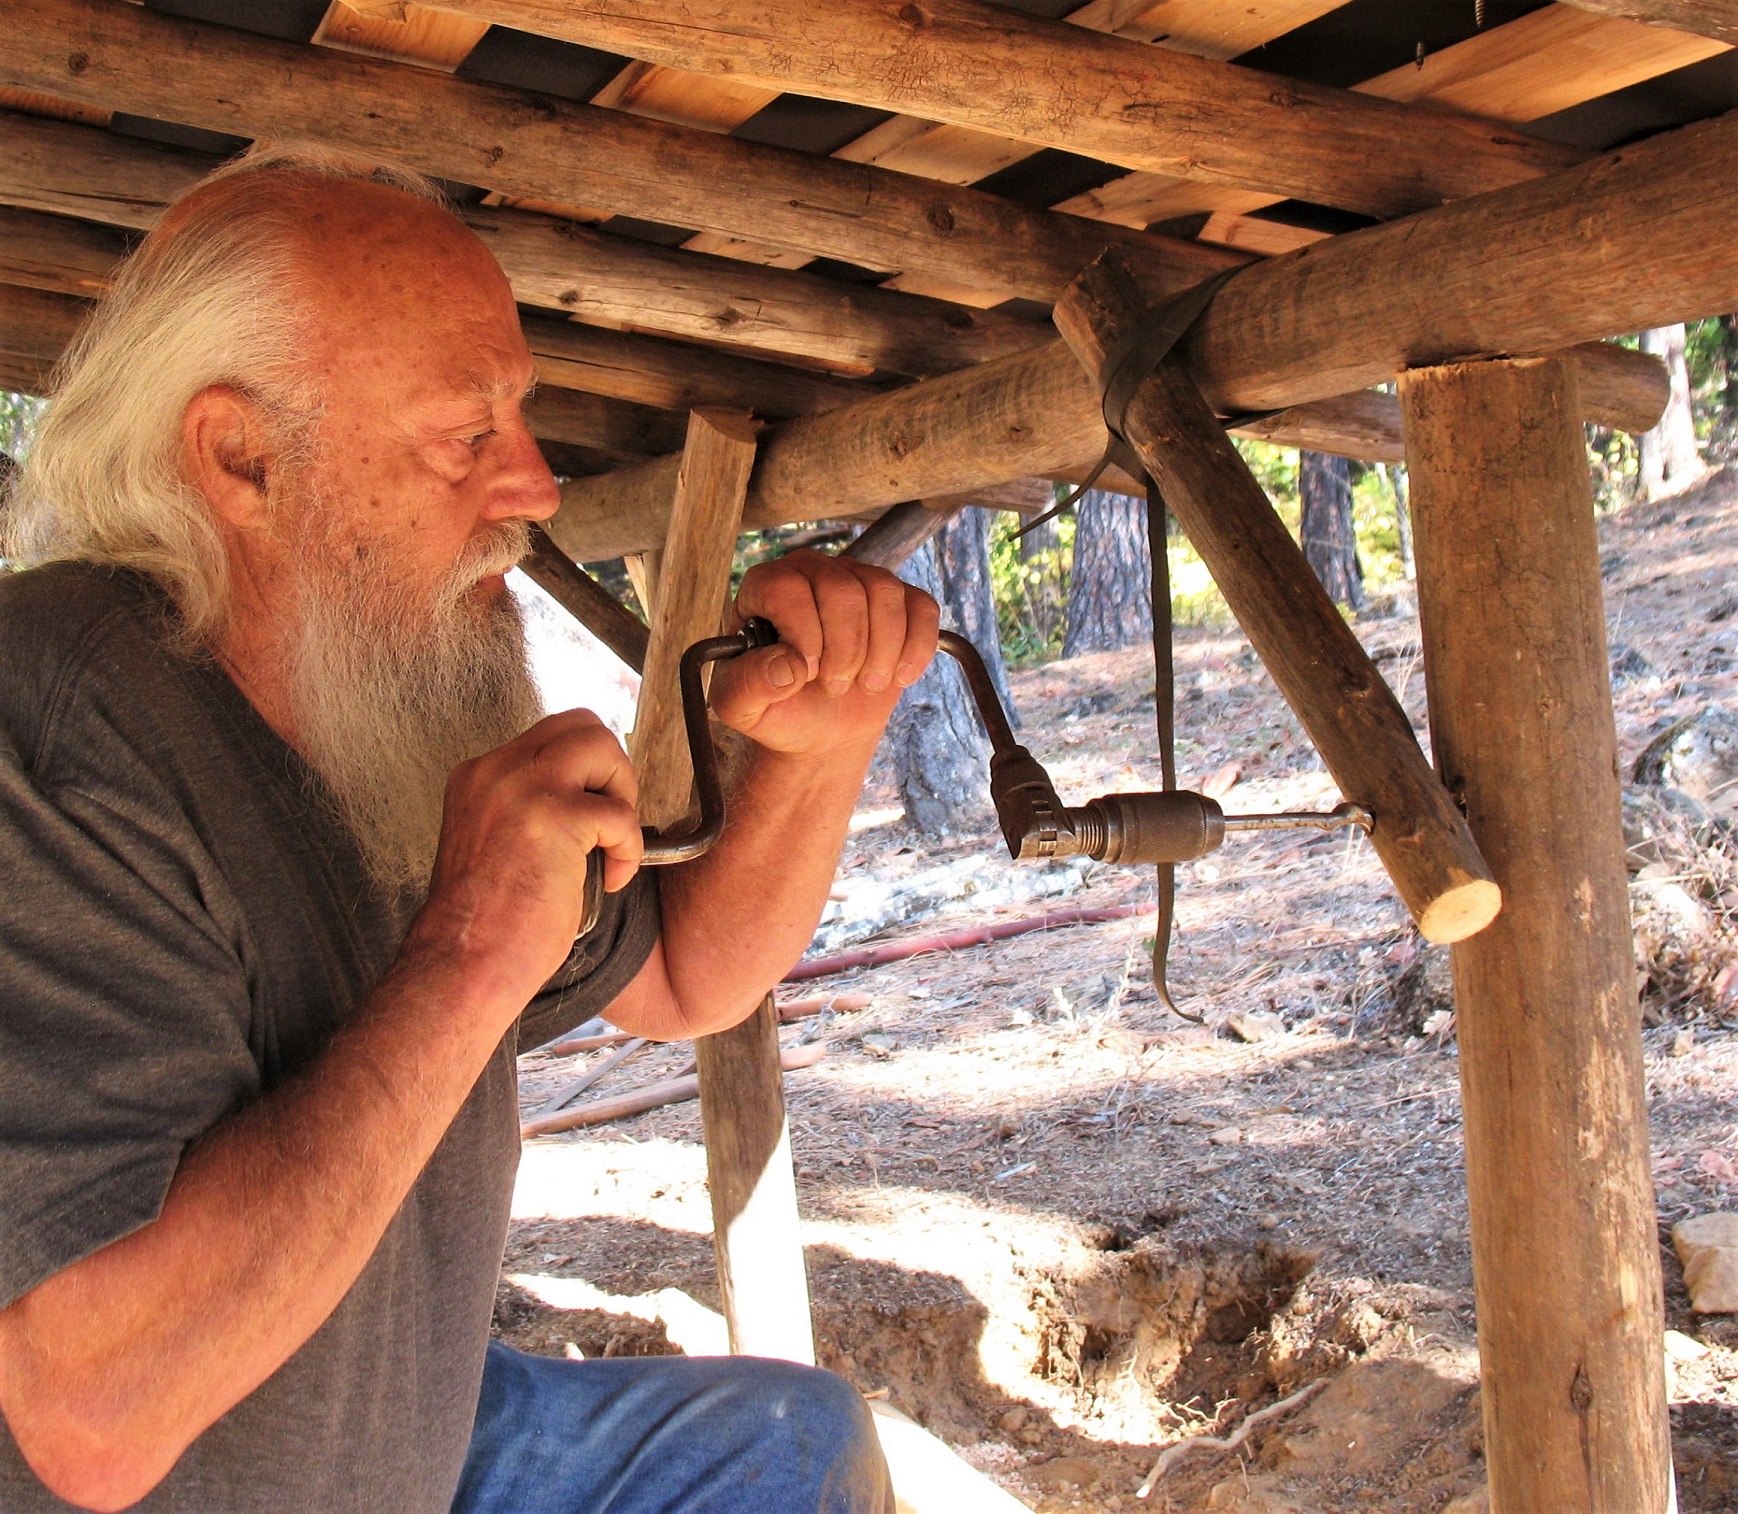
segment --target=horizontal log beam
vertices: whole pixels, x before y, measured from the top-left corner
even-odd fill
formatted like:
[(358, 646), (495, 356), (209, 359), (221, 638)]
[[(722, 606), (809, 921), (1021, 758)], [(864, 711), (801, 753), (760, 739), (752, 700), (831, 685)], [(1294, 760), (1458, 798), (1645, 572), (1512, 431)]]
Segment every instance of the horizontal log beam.
[(165, 16), (117, 0), (35, 0), (7, 8), (0, 26), (0, 83), (246, 137), (301, 138), (382, 156), (462, 183), (711, 231), (890, 271), (920, 271), (1049, 303), (1106, 244), (1120, 247), (1146, 283), (1185, 285), (1224, 263), (1222, 251), (1025, 206), (978, 191), (455, 77), (438, 71), (284, 42)]
[(1709, 37), (1738, 46), (1738, 5), (1731, 0), (1566, 0), (1569, 4), (1587, 11), (1629, 19)]
[(871, 396), (886, 385), (852, 381), (653, 336), (626, 334), (553, 318), (522, 314), (521, 324), (543, 383), (682, 413), (697, 407), (722, 407), (750, 411), (762, 419), (776, 420), (837, 409)]
[[(956, 495), (1033, 476), (1080, 479), (1102, 454), (1107, 440), (1094, 387), (1059, 344), (877, 396), (852, 408), (784, 423), (764, 435), (744, 514), (745, 529), (757, 529), (809, 519), (870, 513), (904, 500)], [(563, 486), (561, 510), (546, 528), (564, 550), (587, 562), (648, 549), (663, 537), (678, 458), (664, 457)], [(1300, 405), (1235, 432), (1286, 445), (1377, 460), (1404, 460), (1394, 396), (1356, 394)], [(1608, 418), (1619, 412), (1645, 430), (1657, 420), (1667, 391), (1659, 360), (1623, 348), (1598, 349), (1580, 366), (1590, 411)], [(1138, 493), (1137, 483), (1113, 471), (1104, 482), (1110, 487)]]
[(1406, 220), (1355, 231), (1241, 270), (1226, 283), (1182, 346), (1194, 379), (1220, 413), (1272, 409), (1342, 394), (1391, 379), (1406, 369), (1475, 357), (1522, 354), (1625, 334), (1738, 309), (1738, 185), (1729, 168), (1738, 158), (1738, 112), (1622, 148), (1550, 178), (1453, 204)]
[[(669, 436), (681, 437), (644, 414), (634, 423), (646, 433), (636, 439), (620, 427), (632, 411), (619, 412), (612, 430), (596, 430), (607, 410), (560, 400), (549, 389), (577, 390), (636, 406), (683, 413), (697, 405), (729, 405), (773, 420), (834, 409), (869, 396), (885, 385), (856, 383), (768, 362), (658, 338), (603, 330), (552, 317), (525, 315), (521, 323), (538, 364), (542, 413), (550, 420), (549, 439), (574, 441), (576, 428), (589, 445), (605, 447), (617, 456), (651, 456), (666, 450)], [(0, 203), (0, 282), (83, 297), (97, 297), (106, 292), (114, 267), (132, 246), (133, 236), (118, 229)]]
[(1041, 345), (1050, 338), (1046, 325), (1005, 311), (970, 308), (950, 301), (682, 249), (660, 247), (553, 217), (478, 205), (459, 212), (501, 263), (520, 302), (561, 312), (583, 323), (615, 330), (660, 334), (866, 373), (875, 369), (918, 378)]
[[(466, 206), (460, 212), (500, 261), (520, 303), (558, 311), (595, 326), (657, 333), (850, 368), (917, 376), (943, 372), (1044, 343), (1052, 335), (1046, 325), (992, 310), (970, 309), (944, 301), (635, 241), (562, 219), (499, 207)], [(0, 203), (127, 228), (148, 231), (168, 203), (220, 164), (217, 157), (122, 137), (100, 129), (0, 110)]]
[(827, 0), (758, 0), (751, 6), (736, 0), (438, 0), (448, 10), (670, 66), (899, 112), (1093, 157), (1140, 170), (1258, 190), (1390, 217), (1532, 178), (1579, 160), (1584, 153), (1458, 113), (1390, 102), (1267, 74), (969, 0)]
[[(680, 413), (549, 385), (538, 388), (526, 408), (528, 424), (538, 439), (584, 449), (589, 461), (620, 462), (659, 457), (680, 445), (686, 424)], [(45, 395), (52, 370), (92, 307), (87, 301), (54, 291), (0, 282), (0, 350), (17, 391)]]

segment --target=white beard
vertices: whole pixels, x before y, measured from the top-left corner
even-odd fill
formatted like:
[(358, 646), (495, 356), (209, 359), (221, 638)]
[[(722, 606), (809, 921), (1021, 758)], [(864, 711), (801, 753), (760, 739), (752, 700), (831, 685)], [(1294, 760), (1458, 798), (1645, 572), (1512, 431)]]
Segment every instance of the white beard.
[(520, 735), (544, 713), (528, 667), (521, 614), (510, 594), (485, 603), (472, 591), (483, 577), (505, 571), (528, 551), (528, 529), (522, 520), (498, 525), (471, 542), (433, 590), (416, 584), (393, 543), (378, 541), (335, 549), (330, 514), (316, 503), (298, 534), (301, 612), (282, 649), (291, 717), (299, 752), (325, 782), (377, 885), (388, 892), (419, 895), (427, 889), (441, 832), (446, 783), (453, 768)]

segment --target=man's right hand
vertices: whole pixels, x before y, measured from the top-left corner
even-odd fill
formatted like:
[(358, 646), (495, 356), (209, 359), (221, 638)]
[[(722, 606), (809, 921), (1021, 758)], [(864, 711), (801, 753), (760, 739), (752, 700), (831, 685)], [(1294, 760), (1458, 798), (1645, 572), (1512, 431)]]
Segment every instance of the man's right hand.
[(517, 1013), (567, 959), (581, 922), (587, 857), (597, 847), (606, 853), (605, 888), (613, 893), (627, 885), (640, 865), (643, 836), (635, 812), (637, 781), (620, 742), (591, 711), (575, 710), (546, 717), (514, 740), (454, 769), (447, 787), (442, 832), (427, 902), (411, 929), (406, 948), (456, 958), (461, 972)]

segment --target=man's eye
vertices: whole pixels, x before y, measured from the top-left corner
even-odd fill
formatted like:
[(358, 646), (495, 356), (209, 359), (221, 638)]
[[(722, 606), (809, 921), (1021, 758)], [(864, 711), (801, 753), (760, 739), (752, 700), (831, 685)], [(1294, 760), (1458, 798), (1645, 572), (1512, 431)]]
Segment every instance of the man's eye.
[(480, 432), (461, 438), (474, 452), (480, 451), (484, 443), (496, 434), (494, 427)]

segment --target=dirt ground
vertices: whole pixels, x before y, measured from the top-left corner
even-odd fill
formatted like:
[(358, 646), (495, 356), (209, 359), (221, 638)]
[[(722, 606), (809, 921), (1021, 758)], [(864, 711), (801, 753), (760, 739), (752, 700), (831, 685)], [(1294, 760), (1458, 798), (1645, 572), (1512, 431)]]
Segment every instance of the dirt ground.
[[(786, 1080), (821, 1360), (923, 1422), (1034, 1510), (1478, 1511), (1483, 1473), (1456, 1056), (1439, 963), (1425, 956), (1367, 843), (1340, 835), (1299, 842), (1294, 834), (1240, 840), (1179, 872), (1180, 911), (1171, 982), (1202, 1028), (1162, 1011), (1145, 973), (1151, 916), (1059, 929), (791, 987), (789, 994), (865, 994), (870, 1007), (792, 1024), (785, 1039), (825, 1041), (824, 1061)], [(688, 1300), (717, 1308), (697, 1107), (691, 1103), (528, 1144), (497, 1323), (526, 1349), (607, 1354), (704, 1349), (711, 1323)], [(1738, 1508), (1738, 1317), (1692, 1315), (1666, 1231), (1676, 1219), (1738, 1205), (1738, 993), (1720, 1003), (1696, 984), (1652, 983), (1644, 1033), (1660, 1214), (1680, 1505), (1689, 1514)], [(1625, 772), (1653, 733), (1711, 703), (1738, 706), (1738, 477), (1729, 472), (1678, 498), (1614, 515), (1602, 528), (1615, 691)], [(1179, 763), (1186, 786), (1239, 763), (1227, 810), (1328, 807), (1341, 797), (1238, 633), (1194, 629), (1178, 636)], [(1025, 738), (1073, 802), (1115, 787), (1157, 787), (1150, 657), (1135, 651), (1078, 658), (1014, 675)], [(988, 834), (937, 847), (903, 835), (890, 787), (866, 791), (840, 880), (889, 875), (991, 848)], [(1403, 594), (1362, 614), (1355, 627), (1423, 729), (1417, 623)], [(1161, 1451), (1188, 1436), (1220, 1433), (1308, 1388), (1229, 1451), (1203, 1447), (1175, 1458), (1146, 1500), (1134, 1495)], [(1066, 906), (1150, 901), (1150, 873), (1100, 867)], [(588, 1059), (535, 1053), (521, 1059), (526, 1111), (578, 1076)], [(688, 1048), (648, 1050), (600, 1086), (609, 1093), (682, 1070)], [(1255, 1041), (1236, 1039), (1226, 1021), (1251, 1013)]]

